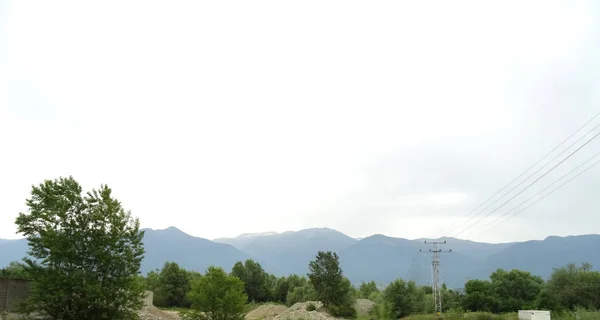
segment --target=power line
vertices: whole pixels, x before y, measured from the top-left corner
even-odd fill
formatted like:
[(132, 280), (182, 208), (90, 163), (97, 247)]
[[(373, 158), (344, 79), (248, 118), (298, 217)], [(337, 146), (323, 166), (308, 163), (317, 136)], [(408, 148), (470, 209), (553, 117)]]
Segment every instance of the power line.
[(504, 202), (499, 206), (483, 217), (460, 231), (456, 233), (453, 237), (456, 237), (484, 219), (497, 211), (513, 199), (525, 191), (535, 183), (540, 180), (552, 171), (557, 167), (563, 163), (580, 150), (588, 144), (594, 139), (600, 135), (600, 131), (592, 137), (562, 160), (547, 171), (523, 189)]
[[(595, 115), (567, 137), (555, 147), (544, 155), (535, 163), (520, 174), (506, 185), (497, 191), (490, 197), (470, 211), (467, 215), (467, 219), (463, 223), (456, 227), (456, 223), (447, 228), (450, 230), (461, 227), (469, 220), (469, 216), (482, 206), (511, 185), (513, 183), (538, 164), (544, 159), (555, 151), (562, 145), (600, 115), (600, 113), (598, 113)], [(532, 176), (533, 174), (516, 186), (492, 203), (482, 210), (482, 212), (489, 208), (492, 205), (505, 196)], [(439, 238), (442, 236), (441, 231), (446, 230), (444, 229), (439, 230), (434, 238)], [(563, 151), (559, 155), (563, 153), (571, 147), (580, 140), (583, 138), (580, 138)], [(584, 137), (600, 125), (599, 124), (583, 136)], [(549, 163), (553, 161), (557, 157), (555, 157), (542, 167), (543, 168)], [(540, 171), (540, 167), (534, 174)], [(473, 218), (478, 215), (477, 213)]]
[(419, 252), (416, 252), (414, 256), (411, 264), (404, 278), (406, 280), (408, 280), (408, 277), (414, 266), (419, 255)]
[[(599, 127), (600, 127), (600, 123), (593, 128), (591, 129), (584, 135), (578, 139), (570, 145), (541, 167), (539, 168), (522, 181), (513, 187), (505, 193), (500, 197), (488, 205), (480, 212), (471, 218), (475, 218), (496, 203), (509, 194), (539, 172), (567, 151), (584, 138), (589, 134)], [(456, 229), (463, 227), (471, 219), (467, 219), (460, 225)], [(526, 187), (523, 191), (527, 189)], [(537, 181), (540, 179), (536, 180)]]
[[(568, 176), (595, 158), (600, 155), (600, 152), (584, 161), (576, 167), (565, 174), (550, 184), (545, 187), (541, 190), (527, 199), (511, 209), (498, 217), (492, 221), (489, 222), (482, 227), (483, 229), (494, 223), (511, 212), (517, 209), (532, 199), (536, 197)], [(577, 175), (575, 177), (591, 168), (594, 164), (592, 166), (587, 168)]]
[(597, 161), (593, 163), (593, 164), (576, 175), (563, 183), (556, 188), (552, 190), (548, 193), (535, 201), (529, 205), (525, 207), (519, 211), (510, 216), (496, 225), (481, 232), (475, 235), (478, 236), (504, 223), (509, 220), (513, 217), (524, 211), (537, 203), (546, 197), (557, 191), (559, 189), (582, 174), (590, 169), (600, 162), (600, 160)]

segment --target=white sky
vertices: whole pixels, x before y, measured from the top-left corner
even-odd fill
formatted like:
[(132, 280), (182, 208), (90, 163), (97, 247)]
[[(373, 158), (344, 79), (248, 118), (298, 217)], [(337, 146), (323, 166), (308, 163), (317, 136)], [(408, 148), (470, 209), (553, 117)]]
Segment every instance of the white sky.
[[(32, 184), (70, 174), (88, 190), (106, 182), (125, 206), (140, 218), (143, 227), (164, 228), (173, 225), (193, 235), (209, 238), (232, 236), (245, 232), (281, 231), (327, 226), (357, 237), (377, 233), (408, 238), (427, 237), (464, 215), (596, 113), (599, 105), (598, 10), (594, 1), (320, 1), (1, 1), (0, 6), (0, 238), (16, 238), (14, 220), (23, 207)], [(597, 232), (592, 220), (600, 207), (596, 195), (580, 191), (598, 187), (598, 171), (593, 171), (552, 197), (477, 240), (508, 241)], [(588, 148), (600, 150), (598, 143)]]

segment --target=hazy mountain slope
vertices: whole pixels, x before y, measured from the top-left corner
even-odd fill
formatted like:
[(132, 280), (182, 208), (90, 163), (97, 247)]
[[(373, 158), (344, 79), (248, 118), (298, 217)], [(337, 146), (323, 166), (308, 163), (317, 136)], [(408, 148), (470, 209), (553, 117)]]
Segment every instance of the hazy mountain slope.
[[(448, 244), (441, 246), (441, 247), (455, 251), (460, 252), (472, 258), (480, 260), (484, 260), (491, 256), (500, 252), (511, 246), (516, 243), (510, 243), (492, 244), (488, 243), (476, 242), (470, 240), (466, 240), (447, 237), (443, 237), (436, 241), (442, 241), (446, 240)], [(414, 240), (422, 243), (426, 240), (431, 240), (429, 239), (418, 239)], [(422, 244), (426, 247), (428, 245)]]
[[(382, 284), (386, 284), (398, 278), (407, 278), (421, 284), (431, 283), (431, 253), (427, 252), (431, 247), (418, 240), (411, 240), (399, 238), (394, 238), (381, 235), (375, 235), (361, 240), (354, 245), (340, 252), (340, 258), (344, 273), (353, 283), (372, 280)], [(442, 269), (440, 278), (451, 287), (461, 287), (467, 274), (477, 266), (477, 260), (454, 249), (451, 253), (441, 253), (440, 257)], [(423, 248), (423, 252), (418, 251)]]
[(277, 232), (266, 232), (262, 233), (245, 233), (238, 236), (234, 238), (217, 238), (212, 240), (213, 242), (229, 244), (238, 249), (243, 250), (245, 246), (253, 241), (257, 238), (266, 236), (277, 235)]
[(244, 251), (258, 261), (270, 272), (280, 275), (287, 275), (291, 273), (304, 274), (308, 273), (308, 265), (309, 261), (313, 260), (319, 250), (329, 250), (338, 252), (356, 243), (356, 240), (338, 231), (326, 228), (315, 228), (302, 230), (295, 232), (286, 232), (279, 234), (258, 237), (244, 246)]
[(550, 276), (554, 268), (561, 267), (569, 263), (580, 264), (584, 262), (591, 263), (596, 271), (600, 266), (600, 254), (597, 249), (600, 245), (600, 235), (583, 235), (563, 237), (551, 236), (541, 241), (530, 241), (519, 243), (515, 243), (501, 252), (491, 256), (487, 260), (477, 271), (475, 276), (481, 278), (487, 278), (487, 276), (498, 268), (509, 269), (515, 268), (529, 271), (546, 279)]
[(28, 245), (26, 239), (8, 240), (3, 239), (0, 242), (0, 268), (4, 267), (13, 261), (21, 261), (27, 255)]
[(250, 258), (247, 254), (229, 245), (220, 243), (216, 243), (206, 239), (191, 236), (173, 227), (162, 230), (157, 230), (145, 229), (144, 243), (146, 251), (144, 259), (142, 263), (142, 272), (144, 273), (157, 268), (162, 268), (163, 264), (167, 261), (177, 262), (180, 266), (184, 268), (198, 271), (203, 273), (210, 265), (221, 266), (229, 273), (235, 262)]
[[(427, 251), (432, 247), (419, 240), (412, 240), (375, 235), (359, 240), (354, 239), (332, 229), (318, 228), (278, 234), (258, 234), (239, 237), (248, 240), (242, 247), (244, 251), (237, 249), (230, 245), (192, 236), (172, 227), (164, 230), (145, 229), (144, 241), (146, 252), (141, 268), (144, 273), (156, 268), (161, 268), (166, 261), (173, 261), (185, 268), (203, 272), (210, 265), (222, 266), (228, 272), (235, 262), (251, 258), (261, 263), (266, 270), (279, 276), (294, 273), (301, 275), (308, 273), (308, 264), (320, 249), (338, 252), (345, 275), (356, 283), (373, 280), (384, 285), (400, 277), (415, 281), (420, 284), (431, 283), (431, 254)], [(448, 243), (439, 248), (452, 249), (451, 253), (441, 253), (441, 279), (451, 288), (461, 288), (467, 279), (486, 278), (498, 268), (510, 269), (517, 268), (547, 278), (555, 267), (560, 267), (570, 263), (590, 262), (597, 270), (600, 266), (600, 255), (596, 250), (600, 244), (600, 234), (565, 237), (549, 237), (542, 241), (501, 244), (490, 244), (447, 238)], [(27, 243), (25, 239), (0, 241), (0, 268), (13, 261), (19, 261), (26, 255)], [(419, 254), (419, 249), (425, 250)]]

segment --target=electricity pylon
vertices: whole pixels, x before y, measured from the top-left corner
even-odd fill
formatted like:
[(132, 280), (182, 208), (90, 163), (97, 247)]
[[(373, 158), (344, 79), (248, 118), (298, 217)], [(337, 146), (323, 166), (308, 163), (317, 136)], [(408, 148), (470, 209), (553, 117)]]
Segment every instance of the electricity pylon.
[[(432, 277), (433, 285), (432, 287), (433, 291), (435, 311), (438, 316), (442, 314), (442, 303), (440, 281), (440, 266), (439, 253), (444, 252), (452, 252), (452, 250), (444, 251), (438, 248), (438, 245), (442, 244), (446, 244), (446, 241), (424, 241), (425, 244), (429, 244), (433, 246), (433, 248), (426, 252), (432, 253)], [(419, 251), (423, 252), (421, 249)]]

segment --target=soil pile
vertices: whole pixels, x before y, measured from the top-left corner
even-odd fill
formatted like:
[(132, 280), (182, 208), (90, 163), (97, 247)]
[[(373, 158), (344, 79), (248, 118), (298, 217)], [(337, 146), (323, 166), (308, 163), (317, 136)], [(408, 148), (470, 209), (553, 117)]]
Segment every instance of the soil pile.
[(288, 309), (286, 306), (274, 304), (264, 304), (251, 311), (246, 314), (245, 319), (249, 320), (270, 319), (284, 312)]

